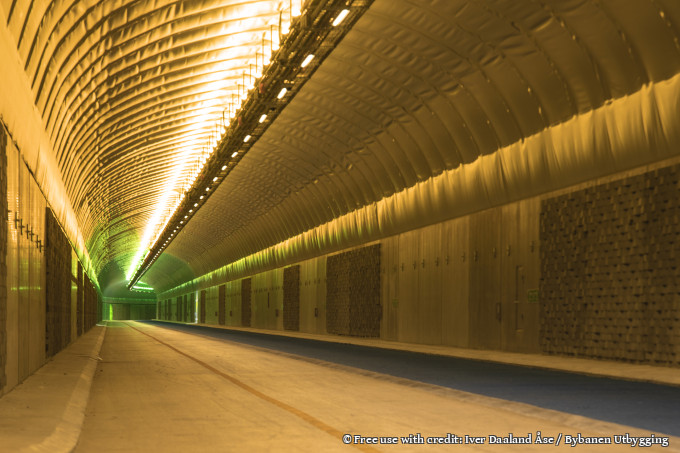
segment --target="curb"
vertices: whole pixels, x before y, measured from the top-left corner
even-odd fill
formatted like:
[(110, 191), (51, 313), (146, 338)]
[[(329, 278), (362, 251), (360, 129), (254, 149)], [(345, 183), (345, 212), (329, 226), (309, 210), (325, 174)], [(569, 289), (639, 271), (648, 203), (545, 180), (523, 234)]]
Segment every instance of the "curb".
[(61, 417), (52, 433), (39, 443), (28, 446), (20, 450), (22, 452), (69, 453), (73, 451), (77, 445), (82, 428), (91, 388), (98, 361), (102, 359), (99, 356), (107, 328), (104, 327), (98, 337), (92, 350), (86, 357), (88, 359)]

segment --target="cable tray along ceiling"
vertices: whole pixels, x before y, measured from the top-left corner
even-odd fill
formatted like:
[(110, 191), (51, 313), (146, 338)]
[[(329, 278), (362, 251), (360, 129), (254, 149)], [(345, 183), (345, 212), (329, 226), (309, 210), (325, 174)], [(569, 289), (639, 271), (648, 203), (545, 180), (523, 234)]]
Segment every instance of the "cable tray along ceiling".
[[(429, 1), (376, 0), (364, 15), (186, 227), (183, 232), (168, 248), (165, 262), (161, 257), (145, 278), (157, 288), (165, 290), (247, 256), (448, 171), (473, 162), (500, 149), (640, 90), (644, 85), (672, 78), (680, 70), (680, 46), (678, 42), (680, 3), (669, 1), (618, 2), (614, 1), (582, 2)], [(419, 215), (414, 206), (399, 206), (401, 210)], [(518, 162), (520, 166), (533, 166), (533, 162)]]

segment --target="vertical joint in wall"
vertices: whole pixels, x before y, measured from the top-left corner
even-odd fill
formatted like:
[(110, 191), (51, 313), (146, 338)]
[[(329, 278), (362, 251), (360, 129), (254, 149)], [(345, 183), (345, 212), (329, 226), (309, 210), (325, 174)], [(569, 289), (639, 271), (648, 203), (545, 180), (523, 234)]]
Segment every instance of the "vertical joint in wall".
[(6, 367), (7, 347), (6, 316), (7, 318), (7, 290), (6, 286), (7, 276), (6, 258), (7, 250), (7, 223), (6, 221), (8, 213), (7, 200), (7, 157), (6, 153), (7, 137), (3, 124), (0, 122), (0, 394), (2, 394), (3, 389), (6, 385), (7, 379), (5, 371)]

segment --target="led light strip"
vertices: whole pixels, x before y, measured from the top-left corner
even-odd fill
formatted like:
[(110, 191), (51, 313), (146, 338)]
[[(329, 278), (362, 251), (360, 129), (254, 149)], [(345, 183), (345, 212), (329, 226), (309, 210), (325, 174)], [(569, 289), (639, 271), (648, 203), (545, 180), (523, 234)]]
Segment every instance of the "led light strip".
[(368, 10), (373, 0), (310, 0), (300, 15), (293, 19), (289, 30), (279, 49), (272, 54), (271, 61), (255, 84), (258, 89), (251, 90), (216, 147), (216, 151), (210, 156), (174, 213), (169, 219), (137, 270), (130, 280), (128, 288), (132, 288), (149, 269), (177, 235), (245, 154), (265, 131), (351, 28), (356, 21)]

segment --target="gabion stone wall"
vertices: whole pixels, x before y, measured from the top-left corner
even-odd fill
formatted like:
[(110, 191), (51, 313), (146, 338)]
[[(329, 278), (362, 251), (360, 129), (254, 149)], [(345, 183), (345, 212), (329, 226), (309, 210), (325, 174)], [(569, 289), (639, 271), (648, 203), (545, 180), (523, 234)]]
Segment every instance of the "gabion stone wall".
[(0, 395), (6, 384), (6, 376), (5, 371), (7, 347), (6, 342), (7, 293), (6, 283), (7, 279), (6, 257), (7, 253), (7, 220), (8, 216), (7, 193), (7, 160), (6, 151), (7, 135), (2, 125), (0, 125)]
[(336, 334), (367, 337), (378, 337), (380, 333), (381, 304), (380, 295), (380, 243), (327, 257), (327, 301), (326, 314), (327, 332)]
[(45, 215), (45, 231), (46, 241), (45, 245), (46, 279), (46, 356), (51, 357), (69, 344), (71, 337), (71, 263), (72, 253), (70, 245), (67, 239), (50, 208), (46, 208)]
[(84, 313), (85, 309), (84, 304), (84, 289), (85, 291), (83, 275), (84, 274), (82, 266), (79, 261), (77, 264), (77, 314), (76, 321), (77, 335), (79, 336), (83, 334), (84, 326)]
[(300, 265), (295, 265), (284, 269), (283, 276), (283, 325), (285, 330), (299, 331), (300, 319)]
[(680, 358), (680, 166), (677, 165), (542, 201), (540, 218), (541, 268), (540, 294), (541, 316), (540, 342), (543, 351), (548, 353), (656, 364), (679, 365)]
[(97, 324), (98, 320), (101, 319), (98, 312), (98, 307), (99, 297), (95, 286), (86, 274), (84, 274), (84, 327), (85, 331), (88, 331)]

